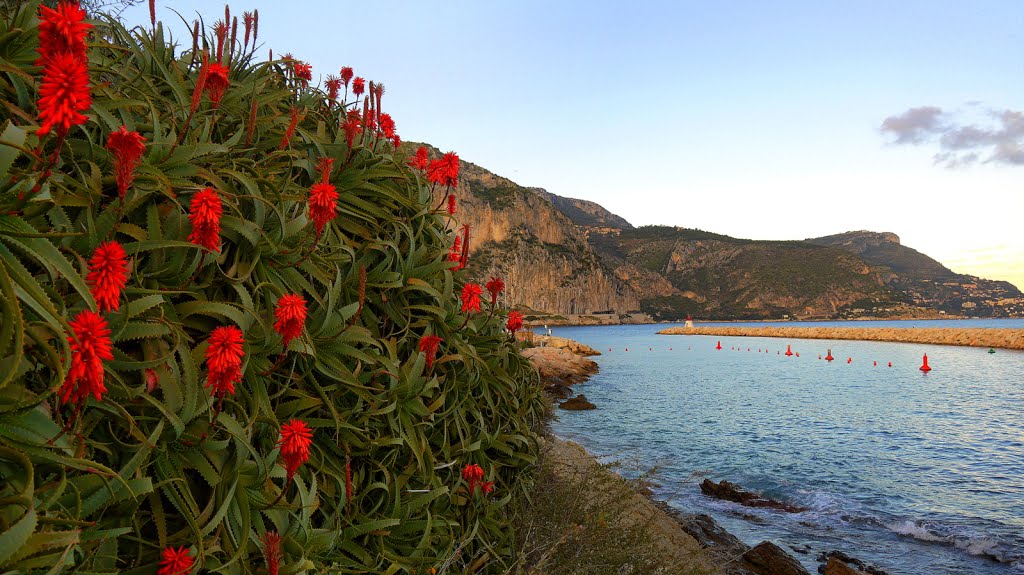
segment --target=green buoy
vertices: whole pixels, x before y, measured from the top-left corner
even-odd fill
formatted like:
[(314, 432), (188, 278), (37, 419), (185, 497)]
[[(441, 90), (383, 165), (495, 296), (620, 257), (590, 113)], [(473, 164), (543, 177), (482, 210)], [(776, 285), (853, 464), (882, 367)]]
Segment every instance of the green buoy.
[(991, 347), (988, 351), (989, 354), (993, 354), (996, 353), (994, 349), (992, 348)]

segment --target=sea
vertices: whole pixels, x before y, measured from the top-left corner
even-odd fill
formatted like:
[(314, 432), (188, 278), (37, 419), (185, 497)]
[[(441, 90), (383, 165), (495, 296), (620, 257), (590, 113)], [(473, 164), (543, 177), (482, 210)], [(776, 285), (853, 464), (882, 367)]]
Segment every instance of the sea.
[[(1024, 571), (1024, 352), (965, 347), (856, 341), (656, 335), (671, 324), (552, 328), (554, 335), (571, 338), (598, 349), (599, 374), (573, 388), (598, 406), (595, 411), (558, 411), (553, 433), (579, 443), (603, 462), (617, 462), (617, 471), (629, 477), (649, 476), (656, 497), (687, 513), (707, 513), (749, 545), (770, 539), (817, 573), (819, 553), (837, 549), (895, 575), (1021, 575)], [(800, 513), (748, 508), (702, 496), (698, 485), (702, 479), (727, 480), (764, 495), (808, 508)], [(973, 320), (735, 323), (713, 325), (856, 327), (1024, 327), (1023, 319)], [(932, 370), (924, 374), (919, 368), (926, 353)], [(835, 361), (824, 360), (829, 349)]]

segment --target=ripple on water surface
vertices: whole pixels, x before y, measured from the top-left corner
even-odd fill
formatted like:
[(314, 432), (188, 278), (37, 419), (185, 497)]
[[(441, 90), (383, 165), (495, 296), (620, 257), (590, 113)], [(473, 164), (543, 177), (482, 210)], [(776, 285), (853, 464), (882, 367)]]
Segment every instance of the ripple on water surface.
[[(1024, 353), (1002, 350), (990, 355), (984, 349), (875, 342), (655, 335), (662, 325), (559, 328), (555, 333), (601, 349), (600, 373), (577, 389), (599, 406), (592, 412), (560, 412), (555, 431), (610, 459), (624, 459), (639, 470), (658, 465), (661, 495), (682, 509), (706, 511), (750, 544), (767, 538), (789, 546), (811, 546), (813, 552), (795, 556), (815, 572), (814, 554), (837, 548), (893, 573), (1003, 574), (1024, 572), (1024, 538)], [(700, 472), (809, 507), (808, 512), (790, 515), (773, 511), (744, 509), (702, 497), (691, 475)], [(1024, 327), (990, 319), (983, 325), (926, 323), (923, 327)], [(923, 375), (917, 368), (926, 352), (934, 371)], [(802, 357), (782, 356), (788, 342)], [(830, 347), (837, 362), (817, 360)], [(713, 349), (721, 338), (724, 350)]]

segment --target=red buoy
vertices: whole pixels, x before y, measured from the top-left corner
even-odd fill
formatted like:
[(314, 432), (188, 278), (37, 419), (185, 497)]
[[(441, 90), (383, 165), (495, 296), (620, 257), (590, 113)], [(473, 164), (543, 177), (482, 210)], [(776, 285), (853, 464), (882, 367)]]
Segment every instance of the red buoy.
[(797, 352), (796, 351), (795, 356), (799, 358), (800, 356), (799, 352)]
[(922, 372), (926, 373), (932, 370), (928, 364), (928, 359), (927, 354), (924, 354), (923, 359), (923, 363), (921, 367), (919, 368)]
[(787, 344), (787, 350), (785, 354), (787, 356), (791, 356), (794, 354), (792, 353), (790, 344)]
[(877, 361), (873, 361), (873, 366), (877, 366)]
[(625, 350), (627, 352), (629, 351), (628, 347), (626, 347)]
[(829, 348), (827, 352), (827, 357), (826, 355), (825, 359), (830, 362), (834, 360), (834, 358), (831, 353), (831, 349)]
[(847, 362), (848, 364), (852, 363), (852, 357), (848, 357), (848, 362)]
[(888, 362), (888, 367), (890, 367), (891, 369), (892, 365), (892, 362), (890, 362), (892, 361)]
[(720, 340), (719, 340), (715, 349), (720, 350), (722, 349), (721, 343)]

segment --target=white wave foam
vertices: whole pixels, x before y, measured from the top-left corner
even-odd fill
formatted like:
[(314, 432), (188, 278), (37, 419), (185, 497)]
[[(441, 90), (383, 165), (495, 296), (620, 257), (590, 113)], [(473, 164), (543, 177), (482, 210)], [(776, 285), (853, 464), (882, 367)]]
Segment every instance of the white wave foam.
[(932, 542), (950, 545), (967, 553), (974, 556), (984, 556), (1002, 563), (1014, 562), (1014, 558), (1008, 557), (999, 541), (990, 537), (965, 535), (961, 536), (953, 535), (942, 535), (922, 524), (908, 520), (901, 522), (886, 524), (887, 528), (896, 533), (927, 542)]
[(1000, 544), (996, 540), (989, 538), (978, 538), (976, 539), (963, 539), (954, 541), (954, 545), (959, 549), (963, 550), (972, 555), (988, 556), (997, 559), (1001, 559), (1001, 555), (995, 548)]
[(906, 521), (885, 525), (888, 529), (896, 533), (912, 537), (919, 540), (931, 542), (950, 542), (949, 538), (938, 535), (929, 530), (925, 526), (917, 524), (913, 521), (908, 520)]

